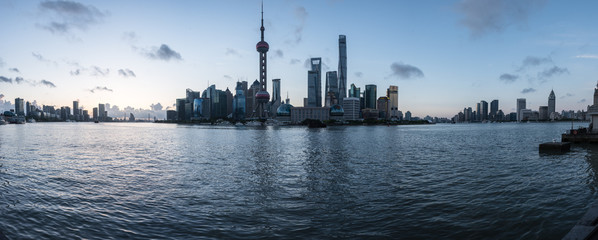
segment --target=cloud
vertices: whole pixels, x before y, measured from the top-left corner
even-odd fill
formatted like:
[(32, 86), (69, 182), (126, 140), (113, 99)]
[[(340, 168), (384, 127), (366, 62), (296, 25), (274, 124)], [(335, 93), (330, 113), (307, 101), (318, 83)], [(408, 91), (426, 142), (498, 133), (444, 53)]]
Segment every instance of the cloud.
[(290, 62), (290, 64), (294, 64), (292, 65), (300, 63), (302, 61), (298, 59), (291, 59)]
[(5, 76), (0, 76), (0, 82), (8, 83), (12, 83), (14, 81), (10, 78), (4, 77)]
[(578, 100), (578, 103), (585, 103), (586, 101), (585, 97), (583, 100), (582, 98), (579, 102)]
[(278, 49), (274, 51), (273, 54), (273, 58), (283, 58), (284, 56), (284, 54), (282, 50)]
[(182, 60), (181, 54), (171, 49), (168, 45), (164, 44), (163, 44), (158, 48), (154, 47), (153, 50), (148, 53), (147, 52), (147, 56), (153, 59), (163, 60), (166, 61), (170, 61), (171, 59), (178, 60)]
[(97, 66), (92, 66), (91, 69), (91, 75), (94, 76), (99, 76), (104, 77), (108, 75), (110, 71), (108, 68), (104, 69), (101, 68)]
[(16, 72), (16, 73), (20, 73), (19, 69), (17, 68), (9, 68), (9, 71)]
[(523, 94), (532, 93), (530, 92), (534, 92), (537, 91), (533, 88), (526, 88), (522, 90), (521, 93)]
[(118, 72), (119, 75), (125, 77), (125, 78), (130, 77), (136, 77), (136, 75), (132, 70), (128, 69), (119, 69)]
[(242, 57), (240, 53), (236, 50), (231, 48), (226, 48), (226, 50), (225, 55), (229, 55), (234, 56)]
[(301, 6), (295, 9), (295, 16), (299, 21), (299, 25), (296, 26), (294, 32), (294, 43), (297, 44), (301, 42), (302, 40), (303, 31), (308, 14), (305, 8)]
[(0, 100), (2, 100), (3, 99), (5, 95), (4, 94), (0, 94)]
[(471, 31), (471, 37), (479, 37), (491, 32), (500, 32), (512, 25), (517, 25), (521, 26), (525, 25), (528, 17), (534, 12), (542, 8), (544, 4), (545, 0), (462, 0), (457, 5), (457, 11), (463, 15), (460, 23)]
[(17, 77), (16, 76), (15, 81), (17, 84), (20, 84), (25, 80), (21, 77)]
[(224, 75), (223, 77), (228, 80), (233, 80), (233, 78), (229, 75)]
[(70, 71), (70, 75), (75, 76), (77, 76), (81, 74), (81, 69), (77, 69), (73, 71)]
[(521, 71), (526, 69), (526, 68), (538, 66), (543, 64), (547, 64), (552, 63), (552, 59), (551, 59), (548, 57), (541, 57), (527, 56), (523, 61), (521, 66), (518, 71)]
[(54, 61), (50, 60), (46, 58), (40, 54), (35, 52), (32, 52), (32, 56), (38, 60), (38, 61), (48, 63), (55, 65), (56, 65), (58, 64)]
[(363, 73), (361, 72), (356, 72), (354, 73), (356, 77), (360, 78), (363, 77)]
[(157, 104), (152, 104), (150, 105), (150, 109), (154, 111), (160, 111), (164, 108), (163, 107), (160, 103), (155, 103)]
[(567, 73), (568, 74), (569, 72), (567, 68), (562, 68), (557, 66), (553, 66), (552, 68), (546, 69), (539, 73), (538, 72), (538, 77), (541, 79), (549, 78), (555, 75), (559, 75)]
[(48, 62), (51, 61), (45, 58), (40, 54), (38, 53), (32, 52), (32, 56), (33, 56), (38, 60), (44, 62)]
[(2, 59), (1, 57), (0, 60), (0, 67), (2, 67), (6, 64), (5, 63)]
[(88, 90), (92, 93), (94, 93), (98, 91), (106, 91), (113, 92), (113, 90), (108, 88), (104, 86), (104, 87), (97, 86), (93, 89)]
[(598, 55), (590, 54), (587, 54), (583, 55), (578, 55), (574, 57), (576, 58), (592, 59), (598, 59)]
[(62, 34), (67, 33), (73, 29), (86, 30), (91, 25), (102, 21), (106, 14), (100, 11), (92, 5), (84, 5), (80, 3), (72, 1), (45, 1), (40, 3), (39, 8), (44, 15), (48, 17), (47, 22), (48, 23), (40, 24), (42, 28), (49, 31), (54, 34)]
[(48, 87), (54, 88), (56, 87), (55, 84), (47, 80), (41, 80), (40, 83), (41, 84)]
[(564, 94), (566, 95), (560, 97), (560, 99), (564, 99), (565, 98), (574, 96), (574, 94), (568, 93)]
[(504, 74), (503, 74), (498, 78), (502, 81), (506, 83), (511, 83), (515, 81), (520, 77), (517, 75), (506, 73)]
[(124, 32), (122, 35), (122, 39), (130, 43), (136, 42), (137, 40), (137, 36), (135, 32), (131, 31), (127, 32)]
[(392, 72), (391, 76), (393, 76), (398, 77), (403, 79), (418, 78), (424, 77), (424, 73), (418, 68), (414, 66), (400, 62), (394, 62), (396, 63), (392, 63), (390, 67)]

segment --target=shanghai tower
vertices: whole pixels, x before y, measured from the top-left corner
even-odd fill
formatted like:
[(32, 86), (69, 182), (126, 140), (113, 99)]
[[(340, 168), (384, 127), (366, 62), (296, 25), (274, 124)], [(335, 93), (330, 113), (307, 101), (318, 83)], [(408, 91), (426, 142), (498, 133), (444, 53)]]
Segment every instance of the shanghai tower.
[(339, 104), (343, 105), (342, 104), (343, 99), (346, 98), (347, 88), (346, 89), (347, 79), (347, 64), (346, 41), (346, 36), (344, 35), (339, 35), (339, 53), (338, 76), (338, 94), (339, 92), (338, 100)]

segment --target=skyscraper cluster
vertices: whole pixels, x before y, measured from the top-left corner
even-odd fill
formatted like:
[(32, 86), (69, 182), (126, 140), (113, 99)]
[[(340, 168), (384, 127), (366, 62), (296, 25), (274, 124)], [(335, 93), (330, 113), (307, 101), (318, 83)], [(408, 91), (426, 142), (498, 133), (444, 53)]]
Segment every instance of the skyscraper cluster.
[(16, 117), (20, 117), (30, 119), (34, 119), (38, 121), (90, 121), (88, 111), (83, 109), (79, 107), (79, 100), (73, 101), (72, 109), (70, 106), (64, 106), (57, 108), (53, 106), (42, 105), (41, 110), (35, 103), (31, 103), (21, 98), (15, 98), (15, 108), (8, 111), (15, 115)]
[[(345, 35), (339, 35), (338, 41), (339, 53), (338, 70), (322, 72), (322, 59), (318, 57), (311, 58), (309, 62), (310, 67), (307, 73), (307, 96), (303, 102), (303, 107), (294, 107), (290, 105), (288, 100), (283, 102), (281, 96), (281, 79), (272, 79), (272, 97), (267, 91), (267, 53), (270, 45), (264, 39), (263, 10), (262, 6), (260, 31), (261, 35), (260, 41), (256, 45), (256, 49), (259, 54), (259, 81), (255, 80), (249, 87), (247, 81), (237, 82), (233, 95), (228, 89), (224, 91), (216, 89), (215, 85), (210, 86), (200, 94), (188, 89), (186, 98), (176, 99), (176, 111), (167, 112), (168, 120), (181, 122), (211, 120), (226, 118), (236, 120), (277, 118), (281, 121), (288, 121), (292, 123), (297, 123), (306, 119), (329, 120), (388, 119), (403, 120), (402, 112), (398, 110), (398, 86), (390, 86), (386, 91), (386, 95), (378, 97), (377, 86), (372, 84), (366, 85), (363, 92), (353, 84), (347, 95), (347, 40)], [(325, 77), (325, 83), (323, 89), (321, 77)]]
[[(556, 103), (556, 98), (554, 92), (552, 89), (548, 97), (548, 106), (539, 106), (538, 111), (534, 111), (527, 108), (527, 102), (525, 98), (518, 98), (516, 101), (516, 111), (505, 115), (499, 108), (499, 100), (493, 100), (490, 104), (490, 108), (488, 111), (488, 103), (483, 100), (476, 104), (475, 110), (470, 107), (467, 107), (453, 117), (453, 122), (461, 123), (462, 122), (484, 122), (507, 121), (515, 121), (519, 122), (524, 121), (541, 121), (556, 120), (564, 118), (569, 118), (570, 114), (564, 110), (562, 114), (557, 113), (555, 109)], [(577, 118), (579, 117), (575, 116), (573, 117)]]
[(487, 122), (504, 121), (506, 117), (502, 110), (499, 109), (499, 100), (494, 100), (489, 104), (484, 100), (479, 101), (481, 102), (476, 103), (476, 108), (474, 109), (471, 107), (465, 107), (462, 112), (459, 113), (453, 117), (453, 122), (461, 123), (464, 122)]

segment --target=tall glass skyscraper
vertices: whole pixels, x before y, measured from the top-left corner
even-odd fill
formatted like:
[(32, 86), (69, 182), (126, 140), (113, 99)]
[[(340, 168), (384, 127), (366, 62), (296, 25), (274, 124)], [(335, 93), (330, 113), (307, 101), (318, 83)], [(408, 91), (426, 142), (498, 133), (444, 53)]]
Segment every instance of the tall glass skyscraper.
[(398, 86), (395, 86), (391, 85), (387, 90), (387, 96), (389, 100), (389, 107), (388, 105), (389, 111), (389, 118), (398, 118)]
[(498, 109), (499, 105), (499, 101), (497, 100), (493, 100), (490, 104), (490, 120), (494, 121), (497, 120)]
[(25, 109), (24, 100), (21, 98), (16, 98), (15, 101), (15, 114), (18, 116), (25, 116)]
[(328, 71), (326, 74), (325, 102), (325, 106), (331, 106), (340, 102), (339, 99), (339, 92), (338, 83), (337, 72), (335, 71)]
[(349, 97), (358, 98), (362, 97), (361, 96), (360, 88), (355, 86), (356, 85), (352, 84), (351, 85), (349, 92)]
[(482, 100), (480, 103), (481, 107), (481, 114), (480, 112), (481, 117), (480, 121), (487, 120), (488, 120), (488, 103), (486, 101)]
[(272, 79), (273, 88), (272, 97), (272, 102), (275, 103), (280, 103), (282, 100), (281, 101), (280, 83), (280, 79)]
[(346, 40), (346, 36), (344, 35), (339, 35), (339, 53), (338, 76), (338, 89), (339, 97), (338, 95), (339, 102), (340, 104), (345, 97), (346, 99), (347, 90), (346, 86), (347, 82), (347, 63)]
[(517, 120), (519, 123), (522, 119), (522, 117), (521, 110), (526, 108), (526, 99), (524, 98), (518, 98), (517, 101)]
[(551, 90), (548, 100), (548, 113), (549, 115), (554, 112), (555, 112), (555, 95), (553, 90)]
[(235, 89), (236, 94), (235, 94), (233, 102), (233, 118), (237, 120), (242, 120), (245, 118), (246, 112), (246, 98), (245, 93), (247, 85), (247, 82), (237, 82), (237, 85)]
[(375, 109), (376, 109), (377, 87), (376, 85), (370, 84), (365, 86), (364, 97), (364, 108)]
[(322, 107), (322, 94), (321, 87), (322, 89), (321, 78), (321, 58), (311, 58), (311, 69), (308, 73), (308, 107)]

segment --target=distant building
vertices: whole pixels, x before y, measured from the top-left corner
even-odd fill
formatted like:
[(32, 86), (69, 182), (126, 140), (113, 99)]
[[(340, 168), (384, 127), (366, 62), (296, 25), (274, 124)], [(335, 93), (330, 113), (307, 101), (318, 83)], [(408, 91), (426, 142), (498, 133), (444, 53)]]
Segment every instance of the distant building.
[(256, 79), (252, 84), (247, 91), (246, 98), (246, 117), (250, 117), (255, 114), (254, 113), (257, 107), (257, 101), (255, 101), (255, 95), (260, 89), (260, 82)]
[(107, 117), (106, 115), (105, 104), (98, 104), (98, 121), (106, 121), (106, 117)]
[(405, 114), (405, 120), (410, 121), (412, 120), (412, 115), (410, 111), (407, 111)]
[(346, 40), (346, 36), (344, 35), (339, 35), (339, 53), (338, 76), (338, 94), (339, 104), (343, 105), (342, 104), (342, 102), (347, 96), (347, 63)]
[(359, 87), (357, 87), (353, 84), (352, 83), (349, 91), (349, 97), (357, 98), (361, 98), (361, 92)]
[(174, 110), (167, 110), (166, 113), (166, 120), (171, 121), (176, 121), (177, 116), (177, 112)]
[(389, 109), (390, 103), (389, 98), (385, 96), (381, 97), (379, 97), (377, 101), (378, 118), (386, 119), (390, 119)]
[(517, 121), (519, 122), (523, 120), (522, 116), (521, 115), (521, 110), (525, 109), (526, 107), (526, 99), (524, 98), (518, 98), (517, 101)]
[(534, 117), (533, 113), (531, 109), (521, 109), (519, 112), (519, 121), (529, 121), (536, 120), (538, 119), (534, 119)]
[(365, 86), (364, 96), (364, 108), (375, 109), (376, 109), (376, 105), (377, 89), (376, 85), (372, 84), (370, 84)]
[(233, 119), (238, 120), (244, 120), (246, 115), (246, 99), (245, 92), (247, 91), (246, 86), (247, 88), (247, 82), (237, 82), (237, 85), (235, 89), (235, 95), (233, 99)]
[(25, 109), (24, 100), (21, 98), (16, 98), (15, 101), (15, 114), (18, 116), (25, 116)]
[(355, 97), (344, 98), (343, 103), (344, 114), (343, 116), (344, 120), (358, 120), (360, 115), (360, 99), (356, 97)]
[(540, 106), (539, 109), (539, 120), (544, 121), (548, 120), (549, 119), (548, 108), (550, 107), (546, 106)]
[(481, 109), (481, 119), (479, 120), (483, 121), (488, 120), (488, 103), (486, 101), (482, 100), (480, 103)]
[(474, 121), (481, 121), (481, 112), (482, 110), (481, 103), (477, 103), (476, 106), (476, 110), (474, 115), (475, 117)]
[(325, 96), (325, 106), (329, 107), (333, 105), (338, 104), (339, 94), (338, 82), (337, 73), (336, 71), (327, 71), (326, 74)]
[(551, 91), (548, 98), (548, 114), (554, 113), (556, 112), (555, 108), (556, 98), (553, 90), (551, 90)]
[(269, 112), (271, 117), (276, 118), (277, 116), (276, 111), (277, 113), (278, 108), (282, 103), (281, 92), (280, 83), (281, 85), (280, 79), (272, 79), (272, 99), (270, 103), (269, 104)]
[(93, 120), (95, 121), (99, 121), (99, 112), (98, 108), (93, 108)]
[(186, 117), (185, 109), (186, 99), (184, 98), (178, 98), (180, 99), (176, 99), (176, 107), (177, 117), (177, 121), (184, 121), (186, 120), (185, 115)]
[(490, 107), (489, 120), (493, 121), (497, 121), (497, 116), (499, 109), (499, 100), (494, 100), (490, 103)]
[(387, 96), (389, 100), (389, 118), (394, 118), (398, 119), (398, 86), (395, 86), (391, 85), (387, 90)]
[(88, 122), (86, 121), (90, 121), (88, 110), (83, 110), (82, 113), (82, 120)]
[(135, 117), (133, 113), (130, 113), (130, 116), (128, 121), (131, 122), (135, 122)]
[(587, 114), (585, 115), (589, 115), (590, 121), (590, 131), (593, 133), (598, 133), (598, 84), (597, 84), (594, 90), (593, 101), (593, 105), (589, 106), (588, 105)]
[(380, 114), (378, 109), (364, 108), (366, 109), (362, 109), (362, 115), (364, 120), (371, 119), (378, 119)]
[(226, 117), (232, 117), (233, 109), (233, 95), (229, 89), (227, 87), (224, 93), (225, 93), (226, 98)]
[(291, 123), (297, 124), (307, 119), (312, 119), (316, 120), (325, 121), (330, 119), (330, 108), (328, 107), (292, 107), (291, 110)]
[(80, 116), (79, 107), (79, 101), (73, 101), (73, 115), (74, 119), (78, 121), (81, 120), (79, 116)]
[(321, 68), (321, 58), (311, 58), (310, 62), (311, 64), (311, 69), (308, 73), (308, 102), (307, 107), (322, 107), (322, 99)]

